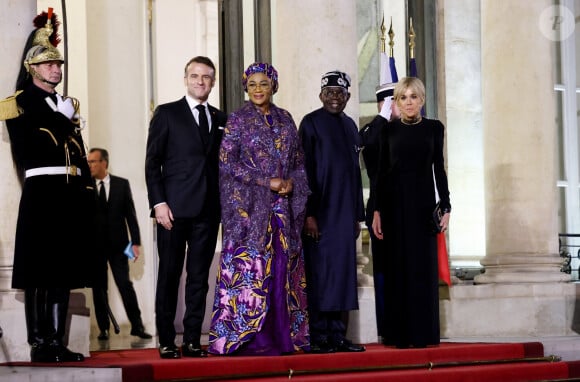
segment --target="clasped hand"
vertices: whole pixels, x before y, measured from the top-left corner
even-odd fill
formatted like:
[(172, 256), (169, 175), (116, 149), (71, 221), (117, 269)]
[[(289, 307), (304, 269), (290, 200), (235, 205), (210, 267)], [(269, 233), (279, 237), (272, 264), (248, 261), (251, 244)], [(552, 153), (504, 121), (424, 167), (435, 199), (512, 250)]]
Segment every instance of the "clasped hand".
[[(381, 240), (384, 238), (384, 234), (382, 228), (381, 216), (379, 212), (375, 211), (373, 215), (372, 228), (374, 234), (377, 238)], [(450, 217), (450, 213), (448, 212), (442, 216), (440, 223), (441, 228), (441, 232), (445, 232), (449, 226)]]
[(75, 109), (72, 100), (69, 98), (64, 98), (58, 94), (56, 95), (57, 99), (57, 110), (71, 120), (75, 114)]
[(293, 189), (293, 183), (292, 179), (274, 178), (273, 177), (270, 181), (270, 189), (275, 192), (282, 196), (287, 197), (292, 193)]
[(174, 219), (172, 212), (168, 205), (165, 203), (155, 206), (154, 210), (156, 222), (161, 225), (167, 230), (172, 230), (172, 223)]

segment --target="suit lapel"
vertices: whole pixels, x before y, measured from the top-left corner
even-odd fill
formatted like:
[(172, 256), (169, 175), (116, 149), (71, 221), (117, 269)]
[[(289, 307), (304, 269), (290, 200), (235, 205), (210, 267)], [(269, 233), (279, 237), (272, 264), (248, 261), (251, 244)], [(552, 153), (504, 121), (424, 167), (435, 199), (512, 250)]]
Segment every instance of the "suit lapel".
[(220, 121), (218, 121), (218, 111), (215, 107), (211, 106), (208, 103), (208, 107), (210, 112), (211, 118), (211, 122), (210, 120), (211, 127), (209, 141), (206, 147), (206, 155), (210, 151), (213, 146), (215, 141), (218, 138), (216, 138), (219, 134)]
[(208, 106), (210, 113), (211, 118), (210, 123), (210, 127), (209, 142), (207, 142), (206, 149), (206, 153), (208, 153), (213, 144), (214, 139), (216, 130), (217, 130), (217, 120), (216, 122), (217, 117), (215, 111), (212, 106), (211, 108), (208, 103)]
[(108, 199), (108, 203), (109, 209), (114, 202), (115, 202), (115, 198), (117, 198), (117, 189), (115, 179), (110, 174), (109, 194)]

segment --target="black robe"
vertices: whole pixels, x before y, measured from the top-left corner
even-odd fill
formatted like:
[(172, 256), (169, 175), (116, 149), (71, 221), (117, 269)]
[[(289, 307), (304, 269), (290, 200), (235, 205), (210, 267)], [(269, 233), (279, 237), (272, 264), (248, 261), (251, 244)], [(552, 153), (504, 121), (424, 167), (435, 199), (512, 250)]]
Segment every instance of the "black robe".
[(448, 183), (443, 160), (443, 150), (444, 128), (440, 121), (425, 119), (414, 125), (405, 125), (399, 119), (392, 122), (382, 131), (378, 179), (372, 192), (376, 198), (376, 208), (380, 211), (385, 244), (384, 263), (385, 285), (385, 323), (383, 334), (385, 344), (402, 347), (415, 346), (420, 347), (439, 343), (439, 311), (436, 237), (432, 230), (432, 212), (436, 203), (434, 174), (442, 208), (450, 210)]
[(332, 114), (321, 108), (306, 115), (300, 125), (299, 132), (305, 154), (305, 166), (312, 194), (308, 197), (306, 216), (312, 216), (316, 218), (320, 235), (319, 242), (304, 237), (304, 248), (307, 277), (308, 305), (311, 309), (319, 311), (344, 311), (358, 309), (356, 249), (356, 234), (355, 225), (364, 219), (364, 211), (359, 156), (361, 142), (355, 122), (344, 113)]

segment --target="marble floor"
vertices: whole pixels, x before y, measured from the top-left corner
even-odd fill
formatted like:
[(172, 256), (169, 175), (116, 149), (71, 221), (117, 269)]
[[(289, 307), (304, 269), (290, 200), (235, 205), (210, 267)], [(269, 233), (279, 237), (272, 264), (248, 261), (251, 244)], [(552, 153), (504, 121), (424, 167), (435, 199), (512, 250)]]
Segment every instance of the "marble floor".
[[(101, 351), (114, 350), (129, 349), (152, 348), (158, 348), (158, 337), (155, 336), (151, 339), (145, 340), (138, 337), (132, 336), (129, 334), (129, 330), (124, 331), (122, 330), (120, 334), (110, 333), (109, 340), (103, 341), (97, 339), (98, 333), (91, 333), (90, 344), (89, 351)], [(201, 342), (203, 346), (208, 344), (208, 334), (202, 334)], [(178, 333), (175, 343), (179, 346), (182, 341), (182, 337)], [(151, 330), (149, 333), (153, 334)]]
[(122, 333), (118, 334), (111, 333), (108, 340), (105, 341), (97, 339), (96, 335), (91, 337), (89, 351), (103, 351), (112, 350), (129, 349), (150, 348), (154, 348), (158, 346), (157, 341), (157, 337), (145, 340), (138, 337), (132, 336), (127, 332), (126, 334)]

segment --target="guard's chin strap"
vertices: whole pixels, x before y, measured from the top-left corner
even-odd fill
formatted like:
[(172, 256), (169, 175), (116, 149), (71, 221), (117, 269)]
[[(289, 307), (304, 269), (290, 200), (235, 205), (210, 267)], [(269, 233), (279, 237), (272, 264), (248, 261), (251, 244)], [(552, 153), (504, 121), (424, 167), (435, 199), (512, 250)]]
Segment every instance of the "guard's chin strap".
[(52, 82), (45, 79), (40, 79), (44, 82), (53, 86), (57, 86), (60, 82), (61, 81), (57, 82)]
[(55, 82), (50, 81), (44, 78), (34, 70), (31, 67), (30, 71), (31, 75), (37, 79), (43, 82), (51, 85), (56, 87), (61, 81)]

